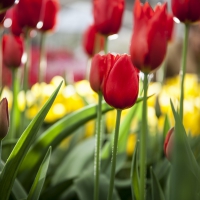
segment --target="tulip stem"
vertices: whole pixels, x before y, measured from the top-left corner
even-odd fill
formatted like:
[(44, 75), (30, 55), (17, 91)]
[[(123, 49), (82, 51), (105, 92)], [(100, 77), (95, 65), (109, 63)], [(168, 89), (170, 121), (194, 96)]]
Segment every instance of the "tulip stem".
[(101, 151), (101, 118), (102, 114), (101, 110), (102, 106), (102, 94), (100, 91), (98, 94), (98, 105), (97, 116), (97, 120), (96, 137), (95, 151), (94, 172), (95, 172), (94, 175), (95, 182), (94, 183), (94, 200), (98, 200), (99, 198), (99, 182), (100, 168), (101, 162), (100, 158), (101, 153), (100, 149)]
[(20, 113), (18, 107), (18, 100), (19, 84), (19, 80), (17, 74), (18, 76), (18, 70), (17, 68), (13, 68), (12, 71), (12, 85), (13, 99), (11, 111), (11, 117), (10, 121), (11, 123), (8, 136), (9, 139), (14, 139), (18, 136), (20, 127)]
[[(24, 76), (23, 85), (23, 89), (25, 93), (25, 95), (27, 91), (29, 86), (29, 75), (30, 61), (31, 57), (30, 59), (31, 53), (31, 39), (29, 33), (30, 35), (30, 31), (29, 28), (26, 32), (25, 39), (25, 52), (27, 57), (26, 60), (24, 67)], [(25, 105), (26, 103), (26, 97), (25, 99)]]
[(107, 54), (108, 52), (108, 36), (105, 36), (105, 40), (104, 53)]
[(116, 162), (117, 150), (118, 142), (118, 138), (120, 125), (121, 111), (123, 110), (117, 109), (117, 112), (116, 123), (114, 137), (114, 143), (112, 151), (112, 155), (111, 172), (110, 183), (108, 196), (107, 200), (112, 200), (113, 191), (114, 185), (115, 174)]
[(187, 53), (188, 41), (189, 25), (190, 24), (185, 24), (185, 30), (184, 39), (182, 53), (182, 63), (180, 77), (181, 75), (181, 86), (180, 103), (180, 115), (182, 122), (183, 120), (183, 114), (184, 110), (183, 106), (184, 102), (184, 82), (186, 70), (186, 59)]
[(41, 33), (40, 46), (40, 59), (39, 64), (38, 77), (39, 83), (43, 82), (45, 80), (46, 70), (46, 65), (45, 50), (45, 33), (43, 32)]
[(146, 175), (146, 149), (147, 131), (147, 99), (148, 81), (148, 73), (144, 73), (143, 90), (144, 88), (143, 101), (142, 119), (142, 125), (140, 137), (140, 173), (140, 200), (144, 200), (145, 199), (145, 195)]

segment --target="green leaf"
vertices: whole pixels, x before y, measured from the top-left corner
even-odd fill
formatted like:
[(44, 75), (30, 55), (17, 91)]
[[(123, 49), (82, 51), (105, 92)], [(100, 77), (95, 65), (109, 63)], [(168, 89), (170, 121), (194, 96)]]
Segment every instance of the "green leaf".
[(132, 160), (131, 171), (131, 184), (132, 196), (133, 200), (135, 196), (136, 200), (139, 200), (139, 180), (138, 165), (138, 158), (137, 160), (138, 154), (138, 146), (139, 142), (137, 142), (136, 145)]
[(27, 198), (27, 194), (20, 182), (16, 179), (15, 179), (12, 190), (11, 192), (15, 199), (18, 200), (26, 199)]
[[(93, 195), (94, 186), (93, 181), (94, 183), (94, 178), (93, 171), (91, 174), (91, 172), (89, 173), (84, 173), (80, 175), (80, 177), (75, 180), (74, 183), (75, 190), (78, 196), (78, 199), (81, 200), (92, 200), (94, 193)], [(108, 191), (109, 185), (109, 180), (105, 175), (101, 174), (100, 173), (99, 184), (99, 199), (102, 200), (106, 200), (107, 198)], [(116, 189), (114, 189), (113, 192), (113, 200), (120, 200), (120, 199), (116, 191)]]
[(64, 160), (61, 165), (56, 171), (52, 179), (52, 183), (55, 184), (59, 183), (59, 182), (73, 178), (79, 176), (82, 172), (86, 170), (91, 169), (93, 170), (93, 160), (94, 154), (95, 138), (93, 137), (85, 140), (84, 140), (74, 147), (68, 155)]
[[(96, 109), (97, 105), (90, 105), (70, 114), (63, 118), (53, 125), (42, 134), (35, 142), (28, 153), (20, 169), (20, 175), (21, 173), (20, 179), (21, 177), (22, 182), (26, 184), (26, 181), (30, 181), (26, 178), (29, 177), (33, 177), (36, 169), (41, 161), (42, 156), (44, 156), (44, 155), (47, 150), (48, 146), (52, 146), (53, 150), (54, 149), (59, 145), (61, 141), (71, 134), (81, 126), (90, 120), (95, 118), (96, 116)], [(104, 102), (102, 105), (102, 113), (105, 113), (113, 109)]]
[(19, 167), (27, 153), (35, 138), (37, 133), (45, 118), (50, 108), (54, 101), (61, 86), (62, 82), (61, 82), (57, 89), (54, 92), (39, 112), (34, 118), (23, 133), (19, 139), (13, 150), (10, 155), (6, 162), (2, 172), (0, 176), (0, 191), (1, 197), (0, 195), (0, 200), (7, 200), (10, 194), (15, 178), (16, 178)]
[(51, 147), (49, 147), (49, 149), (46, 154), (44, 159), (43, 162), (42, 162), (37, 174), (34, 182), (29, 193), (27, 200), (38, 200), (40, 196), (41, 190), (42, 192), (42, 187), (43, 187), (46, 176), (46, 175), (48, 168), (51, 155)]
[(166, 113), (165, 117), (163, 131), (163, 137), (165, 138), (167, 133), (169, 130), (171, 126), (170, 125), (169, 118), (167, 114)]
[(154, 200), (165, 200), (165, 199), (162, 189), (158, 180), (152, 169), (152, 166), (151, 168), (151, 182), (152, 198)]
[[(14, 198), (14, 199), (19, 200), (25, 199), (27, 198), (27, 194), (20, 182), (19, 182), (17, 178), (16, 178), (13, 185), (11, 193)], [(2, 160), (0, 163), (0, 169), (4, 169), (2, 168), (6, 165), (5, 164)]]
[(171, 193), (170, 196), (170, 200), (178, 200), (176, 199), (186, 200), (190, 199), (195, 200), (199, 200), (200, 198), (200, 192), (199, 188), (200, 182), (200, 171), (199, 167), (191, 150), (186, 133), (186, 132), (182, 123), (180, 117), (177, 112), (176, 112), (172, 103), (171, 101), (171, 105), (175, 121), (174, 143), (172, 158), (171, 184), (171, 188), (170, 189)]
[(41, 200), (48, 200), (52, 199), (53, 200), (57, 199), (61, 196), (64, 191), (67, 191), (70, 186), (72, 186), (74, 179), (72, 178), (73, 179), (68, 179), (63, 181), (59, 183), (54, 186), (50, 187), (43, 192), (40, 197)]

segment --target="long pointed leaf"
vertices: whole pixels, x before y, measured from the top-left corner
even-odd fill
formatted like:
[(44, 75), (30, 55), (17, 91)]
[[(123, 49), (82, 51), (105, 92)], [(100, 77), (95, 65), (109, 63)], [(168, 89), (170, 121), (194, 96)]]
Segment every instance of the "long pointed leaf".
[(46, 154), (44, 159), (43, 162), (42, 162), (37, 174), (34, 182), (29, 193), (27, 200), (38, 200), (40, 196), (40, 194), (42, 190), (43, 185), (46, 177), (46, 175), (48, 168), (51, 155), (51, 147), (49, 147), (49, 149)]
[(45, 118), (50, 108), (54, 101), (61, 86), (62, 82), (60, 84), (45, 104), (39, 112), (31, 122), (21, 136), (18, 141), (10, 155), (6, 162), (2, 172), (0, 176), (0, 200), (7, 200), (9, 196), (20, 165), (22, 162), (35, 138), (37, 133)]
[[(48, 148), (48, 146), (52, 146), (53, 150), (54, 149), (59, 145), (61, 141), (71, 134), (81, 126), (90, 120), (95, 118), (96, 116), (96, 106), (98, 105), (90, 105), (70, 114), (63, 118), (53, 125), (42, 134), (36, 141), (31, 148), (26, 157), (20, 169), (20, 173), (21, 175), (20, 177), (23, 182), (26, 182), (26, 178), (29, 177), (34, 176), (33, 170), (31, 169), (37, 169), (42, 157), (44, 155)], [(105, 113), (113, 109), (113, 108), (109, 106), (104, 102), (102, 106), (102, 113)]]
[(137, 141), (136, 145), (132, 160), (131, 173), (131, 181), (132, 197), (133, 199), (136, 198), (136, 200), (139, 200), (139, 180), (138, 165), (138, 161), (137, 157), (138, 151), (138, 143)]
[(165, 200), (165, 199), (162, 189), (158, 180), (151, 167), (151, 183), (152, 195), (152, 199), (155, 200)]
[(200, 181), (200, 170), (190, 147), (186, 133), (184, 127), (178, 114), (175, 110), (173, 105), (171, 101), (171, 105), (175, 120), (174, 146), (173, 147), (172, 162), (171, 183), (170, 192), (171, 190), (170, 196), (170, 200), (178, 200), (176, 199), (186, 200), (190, 199), (195, 200), (199, 200), (200, 198), (200, 193), (199, 189)]

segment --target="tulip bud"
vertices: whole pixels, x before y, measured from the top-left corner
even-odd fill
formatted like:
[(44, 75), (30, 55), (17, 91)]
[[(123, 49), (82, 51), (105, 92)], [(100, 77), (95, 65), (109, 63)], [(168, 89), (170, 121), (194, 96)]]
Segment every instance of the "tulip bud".
[(96, 54), (93, 58), (91, 64), (90, 75), (89, 77), (90, 85), (93, 90), (98, 93), (100, 90), (102, 93), (103, 87), (102, 89), (103, 82), (108, 73), (113, 66), (116, 61), (119, 57), (119, 55), (117, 55), (115, 56), (109, 53), (109, 54), (101, 56), (100, 54)]
[(96, 28), (98, 32), (104, 35), (110, 35), (118, 33), (119, 30), (121, 26), (122, 18), (125, 6), (125, 1), (123, 0), (94, 0), (93, 3), (93, 7), (94, 23)]
[(9, 127), (9, 122), (8, 107), (8, 103), (6, 98), (3, 98), (0, 103), (0, 140), (1, 140), (7, 135)]
[(176, 17), (182, 22), (187, 23), (191, 23), (196, 22), (200, 20), (200, 14), (199, 10), (200, 6), (200, 1), (198, 0), (189, 0), (185, 1), (181, 0), (173, 0), (171, 1), (172, 11), (173, 13), (175, 17)]
[(165, 56), (167, 48), (167, 43), (169, 35), (168, 32), (168, 27), (167, 18), (168, 18), (166, 10), (167, 6), (166, 3), (161, 5), (157, 6), (155, 10), (153, 10), (147, 1), (144, 5), (140, 3), (140, 0), (136, 0), (135, 2), (133, 15), (134, 25), (133, 33), (131, 41), (130, 52), (133, 65), (137, 67), (140, 70), (145, 73), (149, 73), (153, 71), (160, 66)]
[(137, 99), (139, 88), (139, 82), (138, 73), (139, 73), (138, 69), (133, 66), (131, 60), (130, 56), (125, 54), (119, 57), (110, 70), (103, 83), (103, 94), (106, 102), (113, 107), (119, 109), (125, 109), (130, 107), (134, 105)]
[(21, 37), (15, 36), (11, 34), (7, 35), (4, 35), (3, 38), (3, 61), (6, 66), (11, 68), (15, 68), (19, 67), (21, 63), (21, 59), (23, 54), (23, 42)]
[(83, 47), (85, 51), (89, 56), (93, 56), (94, 54), (99, 52), (104, 49), (104, 37), (102, 35), (98, 34), (98, 33), (94, 25), (90, 25), (86, 30), (84, 33), (83, 38)]
[(50, 1), (45, 1), (44, 12), (43, 16), (45, 16), (41, 20), (43, 23), (43, 25), (40, 30), (44, 31), (53, 30), (56, 24), (57, 16), (57, 14), (59, 10), (59, 4), (58, 0), (48, 0)]
[(164, 142), (164, 152), (166, 156), (168, 159), (169, 160), (171, 160), (172, 156), (172, 152), (174, 140), (174, 127), (170, 129), (167, 134)]

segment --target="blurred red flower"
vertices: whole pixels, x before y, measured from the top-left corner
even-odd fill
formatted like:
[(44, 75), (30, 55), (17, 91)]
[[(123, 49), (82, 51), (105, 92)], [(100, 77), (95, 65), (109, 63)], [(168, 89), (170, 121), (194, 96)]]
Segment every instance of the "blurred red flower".
[(37, 28), (38, 23), (41, 22), (41, 27), (39, 26), (38, 28), (44, 31), (53, 29), (56, 23), (56, 19), (57, 13), (59, 9), (59, 4), (58, 0), (20, 0), (18, 4), (16, 6), (16, 16), (18, 19), (19, 24), (22, 28), (24, 27)]
[(147, 1), (144, 5), (140, 3), (140, 0), (136, 0), (134, 7), (133, 13), (134, 17), (134, 26), (130, 49), (131, 57), (134, 66), (135, 66), (143, 72), (148, 73), (152, 71), (158, 67), (162, 62), (165, 56), (166, 52), (168, 38), (167, 15), (166, 9), (167, 5), (163, 4), (156, 7), (155, 12), (151, 7)]
[(40, 30), (44, 31), (53, 30), (56, 24), (57, 16), (57, 14), (59, 10), (59, 4), (58, 0), (46, 0), (46, 2), (44, 8), (44, 14), (41, 20), (43, 23), (43, 25), (41, 29)]
[(23, 54), (23, 41), (21, 37), (10, 34), (3, 36), (3, 62), (5, 65), (6, 66), (10, 68), (15, 68), (20, 67), (21, 63), (21, 59)]
[(3, 98), (0, 102), (0, 140), (1, 140), (7, 135), (9, 127), (9, 122), (8, 107), (8, 103), (6, 98)]
[(172, 151), (174, 140), (174, 127), (170, 129), (167, 134), (164, 142), (164, 152), (166, 156), (170, 161), (172, 157)]
[(90, 25), (86, 30), (84, 33), (83, 38), (83, 47), (85, 51), (89, 56), (93, 56), (94, 54), (99, 52), (104, 49), (104, 43), (105, 45), (104, 37), (97, 32), (95, 27), (94, 25)]
[(110, 35), (118, 33), (119, 30), (121, 26), (122, 18), (124, 10), (125, 5), (125, 1), (123, 0), (93, 0), (93, 7), (94, 23), (96, 28), (98, 32), (104, 35)]
[(133, 66), (130, 56), (125, 54), (126, 55), (121, 55), (119, 58), (115, 60), (114, 64), (111, 68), (103, 83), (103, 94), (106, 102), (113, 107), (119, 109), (125, 109), (130, 107), (134, 105), (136, 101), (138, 96), (139, 86), (139, 75), (138, 77), (139, 70)]
[(173, 0), (171, 1), (172, 11), (173, 13), (175, 17), (176, 17), (182, 22), (186, 23), (190, 23), (195, 22), (200, 20), (200, 1), (198, 0)]

